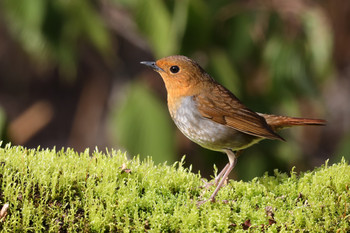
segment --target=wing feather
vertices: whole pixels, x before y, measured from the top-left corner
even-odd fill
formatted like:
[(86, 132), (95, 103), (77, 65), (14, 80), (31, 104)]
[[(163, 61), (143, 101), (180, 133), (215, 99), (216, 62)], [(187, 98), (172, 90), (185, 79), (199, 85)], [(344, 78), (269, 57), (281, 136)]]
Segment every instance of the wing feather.
[(274, 132), (263, 117), (252, 111), (246, 107), (227, 89), (220, 85), (215, 85), (215, 87), (208, 93), (201, 94), (194, 96), (199, 111), (202, 116), (210, 119), (220, 124), (228, 126), (233, 128), (244, 133), (260, 137), (272, 139), (285, 140)]

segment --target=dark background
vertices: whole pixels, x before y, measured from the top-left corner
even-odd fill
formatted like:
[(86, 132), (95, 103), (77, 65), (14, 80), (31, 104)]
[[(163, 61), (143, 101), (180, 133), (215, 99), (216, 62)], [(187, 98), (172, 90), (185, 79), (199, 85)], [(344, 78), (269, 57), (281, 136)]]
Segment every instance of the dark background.
[(250, 108), (258, 112), (327, 119), (327, 127), (311, 127), (295, 128), (280, 132), (287, 142), (265, 140), (246, 150), (240, 158), (233, 175), (237, 179), (248, 180), (267, 171), (272, 174), (274, 169), (288, 171), (295, 165), (297, 171), (304, 171), (322, 165), (327, 158), (332, 162), (340, 161), (341, 157), (350, 159), (350, 2), (337, 0), (311, 1), (292, 0), (284, 1), (261, 1), (257, 0), (225, 1), (185, 0), (174, 1), (150, 0), (91, 1), (1, 0), (0, 5), (0, 133), (3, 147), (7, 142), (32, 148), (54, 148), (71, 147), (79, 151), (110, 148), (125, 150), (129, 156), (152, 157), (156, 163), (173, 163), (186, 154), (186, 164), (206, 177), (212, 175), (214, 163), (221, 169), (227, 161), (226, 155), (203, 149), (186, 139), (175, 127), (167, 111), (165, 89), (161, 79), (156, 73), (140, 65), (139, 61), (152, 60), (175, 54), (182, 54), (197, 60), (213, 77), (232, 91)]

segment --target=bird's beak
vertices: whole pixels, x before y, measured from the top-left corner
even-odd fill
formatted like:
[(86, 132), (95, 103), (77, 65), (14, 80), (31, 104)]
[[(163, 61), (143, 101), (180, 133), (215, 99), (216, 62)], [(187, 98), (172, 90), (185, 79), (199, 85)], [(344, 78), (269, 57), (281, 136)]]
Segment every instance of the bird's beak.
[(155, 62), (151, 61), (143, 61), (139, 63), (141, 63), (141, 64), (151, 67), (153, 70), (158, 71), (164, 71), (164, 70), (157, 66)]

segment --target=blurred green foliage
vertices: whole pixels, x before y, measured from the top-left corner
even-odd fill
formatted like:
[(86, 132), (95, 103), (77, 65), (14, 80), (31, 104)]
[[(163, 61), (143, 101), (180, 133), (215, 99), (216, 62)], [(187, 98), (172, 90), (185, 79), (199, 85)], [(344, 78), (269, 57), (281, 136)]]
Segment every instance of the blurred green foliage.
[(59, 65), (60, 71), (63, 73), (61, 77), (75, 78), (78, 59), (78, 51), (81, 45), (80, 42), (84, 41), (94, 46), (101, 52), (107, 54), (110, 47), (110, 42), (109, 35), (99, 14), (96, 10), (93, 1), (86, 1), (82, 0), (68, 1), (59, 0), (55, 1), (39, 0), (25, 1), (27, 0), (4, 0), (1, 4), (3, 13), (11, 31), (14, 36), (22, 46), (35, 60), (48, 66), (55, 64)]
[(110, 124), (116, 137), (115, 142), (118, 142), (125, 147), (130, 155), (134, 156), (138, 154), (144, 154), (141, 156), (152, 156), (153, 160), (158, 163), (162, 163), (166, 161), (173, 163), (176, 157), (175, 154), (174, 133), (171, 120), (168, 116), (167, 108), (149, 91), (144, 83), (136, 82), (128, 87), (121, 106), (115, 106), (111, 109), (114, 109), (110, 116)]
[(338, 145), (338, 149), (335, 153), (335, 157), (331, 160), (335, 161), (339, 161), (341, 158), (345, 158), (348, 161), (350, 161), (350, 133), (348, 133), (348, 134), (344, 136), (340, 142), (339, 147)]
[(171, 5), (169, 5), (169, 1), (157, 0), (142, 1), (138, 0), (127, 1), (124, 0), (120, 1), (114, 1), (116, 2), (120, 2), (129, 9), (135, 15), (134, 19), (139, 26), (140, 29), (148, 38), (154, 54), (158, 57), (169, 56), (167, 55), (177, 53), (181, 47), (181, 43), (184, 31), (186, 28), (189, 4), (189, 0), (175, 1), (171, 1)]

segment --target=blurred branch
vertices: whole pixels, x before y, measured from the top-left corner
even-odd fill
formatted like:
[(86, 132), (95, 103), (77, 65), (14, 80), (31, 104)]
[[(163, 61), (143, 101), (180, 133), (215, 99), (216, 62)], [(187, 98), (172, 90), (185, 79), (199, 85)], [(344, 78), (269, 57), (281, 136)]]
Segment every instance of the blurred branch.
[(8, 130), (8, 134), (11, 140), (12, 141), (17, 144), (22, 145), (24, 144), (39, 131), (45, 127), (53, 118), (54, 112), (52, 104), (44, 100), (40, 100), (31, 105), (30, 107), (17, 117), (17, 118), (10, 122)]
[(97, 144), (102, 139), (100, 135), (101, 125), (103, 125), (103, 115), (105, 107), (109, 92), (109, 83), (106, 78), (107, 77), (102, 77), (103, 73), (89, 75), (87, 82), (83, 86), (77, 106), (76, 113), (75, 113), (70, 135), (68, 141), (68, 145), (74, 148), (79, 151), (84, 151), (86, 148), (86, 146), (92, 146)]
[(114, 31), (119, 35), (131, 43), (135, 46), (143, 50), (150, 51), (150, 48), (147, 43), (143, 38), (138, 31), (138, 28), (132, 16), (129, 11), (123, 9), (123, 7), (112, 2), (108, 0), (100, 0), (101, 10), (102, 16), (105, 20), (110, 29)]

